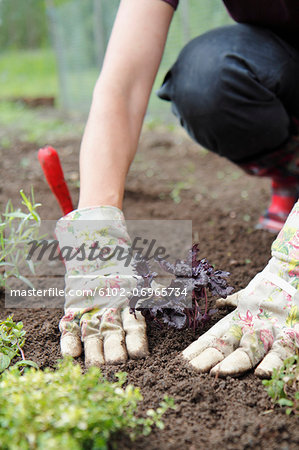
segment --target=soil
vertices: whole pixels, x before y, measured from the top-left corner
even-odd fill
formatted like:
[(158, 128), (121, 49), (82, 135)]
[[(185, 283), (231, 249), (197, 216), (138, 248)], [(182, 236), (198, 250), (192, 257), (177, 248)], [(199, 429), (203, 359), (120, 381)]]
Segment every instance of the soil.
[(8, 101), (22, 104), (27, 107), (29, 108), (50, 107), (54, 107), (55, 101), (55, 97), (51, 96), (46, 96), (48, 97), (15, 97), (7, 99), (4, 101)]
[[(229, 162), (200, 148), (180, 132), (172, 132), (159, 128), (144, 131), (140, 143), (140, 148), (127, 180), (124, 210), (127, 219), (192, 219), (194, 240), (200, 244), (201, 257), (205, 257), (218, 268), (231, 271), (230, 283), (237, 290), (245, 286), (254, 275), (263, 268), (269, 258), (271, 243), (275, 236), (265, 231), (254, 229), (258, 218), (267, 205), (270, 193), (269, 180), (250, 177)], [(297, 449), (299, 444), (298, 418), (286, 416), (283, 409), (273, 407), (260, 380), (251, 372), (239, 378), (215, 379), (209, 375), (195, 373), (180, 360), (180, 352), (229, 311), (224, 309), (216, 314), (210, 324), (195, 334), (188, 330), (176, 331), (169, 329), (161, 329), (148, 325), (150, 356), (141, 361), (130, 361), (120, 366), (107, 366), (102, 370), (110, 379), (117, 370), (127, 371), (129, 382), (140, 387), (144, 398), (140, 414), (148, 409), (157, 407), (165, 394), (174, 398), (177, 409), (166, 413), (164, 418), (165, 428), (164, 432), (154, 429), (150, 436), (140, 438), (132, 444), (125, 436), (117, 436), (117, 448), (122, 449), (219, 449)], [(36, 199), (43, 204), (40, 212), (42, 219), (58, 219), (61, 215), (59, 208), (43, 177), (37, 158), (37, 148), (33, 145), (16, 140), (10, 149), (0, 148), (3, 172), (0, 196), (1, 208), (10, 197), (15, 205), (20, 204), (18, 191), (22, 188), (27, 192), (34, 186)], [(32, 310), (5, 309), (3, 298), (0, 313), (1, 320), (13, 312), (15, 321), (22, 320), (27, 331), (27, 340), (24, 348), (26, 357), (36, 361), (41, 368), (54, 367), (60, 356), (58, 323), (63, 311), (39, 309)], [(78, 198), (78, 166), (79, 140), (73, 140), (49, 143), (58, 149), (75, 204)]]

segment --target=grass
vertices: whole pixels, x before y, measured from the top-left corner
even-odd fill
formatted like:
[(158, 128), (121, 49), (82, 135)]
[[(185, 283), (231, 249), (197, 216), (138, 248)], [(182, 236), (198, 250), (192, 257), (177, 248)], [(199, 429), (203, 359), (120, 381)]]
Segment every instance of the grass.
[[(30, 50), (10, 50), (0, 52), (0, 146), (6, 148), (10, 147), (16, 136), (23, 141), (42, 145), (53, 140), (73, 136), (82, 136), (83, 122), (89, 109), (92, 90), (99, 71), (99, 67), (87, 67), (84, 63), (84, 47), (78, 47), (62, 42), (67, 56), (65, 63), (65, 90), (59, 92), (58, 73), (54, 50), (49, 48)], [(177, 120), (170, 114), (170, 104), (157, 98), (155, 91), (159, 88), (168, 69), (174, 62), (180, 49), (186, 41), (210, 28), (227, 23), (231, 21), (223, 7), (208, 3), (203, 0), (189, 0), (188, 19), (188, 26), (183, 24), (183, 9), (177, 12), (172, 23), (165, 54), (153, 88), (146, 120), (149, 129), (154, 128), (160, 124), (168, 124), (168, 130), (172, 131), (177, 125)], [(40, 97), (54, 96), (58, 105), (63, 105), (69, 111), (82, 117), (79, 124), (72, 121), (67, 121), (62, 115), (54, 111), (37, 109), (33, 110), (27, 108), (22, 105), (8, 102), (9, 99), (21, 97)], [(174, 191), (174, 196), (178, 201), (180, 189)], [(81, 31), (85, 37), (86, 31), (82, 25)], [(82, 65), (77, 63), (82, 60)]]
[(24, 142), (29, 142), (41, 145), (62, 138), (81, 136), (83, 131), (83, 121), (77, 122), (68, 119), (62, 114), (50, 108), (46, 109), (42, 108), (32, 109), (28, 108), (22, 103), (9, 101), (10, 98), (27, 97), (53, 96), (58, 99), (58, 81), (55, 57), (53, 50), (49, 49), (40, 49), (36, 50), (14, 50), (1, 53), (0, 62), (0, 147), (9, 149), (16, 137)]
[(57, 97), (58, 91), (58, 84), (56, 63), (54, 53), (52, 49), (39, 49), (37, 50), (8, 51), (0, 53), (0, 86), (1, 98), (24, 97), (52, 96)]
[[(84, 2), (77, 2), (74, 10), (74, 2), (59, 2), (60, 6), (56, 8), (59, 44), (64, 55), (64, 71), (61, 75), (65, 85), (64, 90), (60, 94), (59, 102), (67, 109), (85, 113), (89, 110), (92, 90), (99, 71), (98, 64), (89, 68), (85, 52), (94, 52), (94, 44), (89, 28), (92, 21), (92, 8), (87, 6)], [(147, 121), (155, 121), (156, 117), (165, 122), (172, 116), (170, 112), (170, 104), (157, 98), (155, 91), (159, 88), (168, 69), (174, 63), (181, 48), (192, 38), (210, 29), (233, 22), (220, 2), (208, 2), (204, 0), (189, 0), (182, 4), (175, 14), (172, 22), (162, 63), (154, 85), (147, 116)], [(6, 98), (22, 96), (54, 96), (58, 98), (58, 83), (57, 70), (54, 51), (50, 49), (38, 49), (40, 50), (4, 51), (0, 53), (0, 78), (1, 98)], [(111, 29), (116, 2), (103, 2), (103, 26), (106, 31)], [(74, 31), (75, 41), (69, 37)]]
[(47, 109), (29, 109), (20, 103), (16, 103), (5, 101), (0, 102), (0, 147), (5, 148), (9, 148), (12, 144), (16, 137), (23, 142), (28, 142), (43, 145), (59, 139), (73, 138), (82, 136), (84, 124), (82, 120), (78, 121), (71, 120), (64, 117), (55, 110)]

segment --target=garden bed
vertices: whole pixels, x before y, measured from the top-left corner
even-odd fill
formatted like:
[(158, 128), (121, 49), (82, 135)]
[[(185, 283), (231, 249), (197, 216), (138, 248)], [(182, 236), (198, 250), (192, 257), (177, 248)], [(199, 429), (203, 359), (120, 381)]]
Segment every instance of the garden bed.
[[(127, 219), (193, 219), (194, 240), (200, 244), (200, 256), (205, 257), (218, 268), (231, 272), (230, 283), (237, 290), (245, 286), (254, 275), (264, 267), (269, 257), (273, 235), (254, 228), (260, 213), (267, 205), (270, 190), (268, 181), (247, 176), (232, 164), (201, 149), (180, 133), (175, 133), (162, 129), (148, 130), (143, 133), (138, 154), (127, 181), (124, 211)], [(219, 448), (232, 449), (296, 449), (299, 444), (298, 420), (295, 416), (287, 417), (282, 409), (274, 409), (260, 380), (250, 373), (238, 379), (215, 379), (208, 375), (197, 375), (180, 360), (180, 352), (209, 327), (194, 334), (189, 330), (178, 331), (158, 328), (151, 325), (148, 333), (149, 337), (150, 355), (143, 361), (131, 361), (118, 367), (107, 366), (102, 371), (111, 379), (116, 370), (127, 371), (128, 381), (141, 388), (144, 400), (140, 411), (157, 407), (165, 394), (173, 397), (178, 408), (165, 414), (165, 431), (154, 430), (151, 436), (140, 438), (132, 444), (125, 436), (117, 436), (118, 448), (145, 449), (196, 449), (200, 448), (215, 449)], [(16, 207), (20, 204), (19, 191), (22, 187), (26, 193), (33, 184), (36, 198), (43, 205), (40, 209), (41, 219), (58, 219), (61, 214), (54, 198), (44, 180), (37, 158), (37, 147), (33, 144), (15, 140), (8, 149), (6, 145), (0, 149), (3, 168), (2, 185), (0, 193), (1, 209), (10, 197)], [(54, 367), (60, 355), (58, 323), (62, 310), (9, 310), (4, 308), (4, 298), (2, 294), (0, 318), (4, 318), (13, 312), (15, 321), (22, 320), (27, 331), (27, 339), (24, 349), (27, 358), (36, 361), (41, 368)], [(49, 143), (58, 149), (73, 198), (78, 201), (78, 155), (80, 142), (76, 139)], [(228, 311), (220, 310), (208, 326), (225, 315)]]

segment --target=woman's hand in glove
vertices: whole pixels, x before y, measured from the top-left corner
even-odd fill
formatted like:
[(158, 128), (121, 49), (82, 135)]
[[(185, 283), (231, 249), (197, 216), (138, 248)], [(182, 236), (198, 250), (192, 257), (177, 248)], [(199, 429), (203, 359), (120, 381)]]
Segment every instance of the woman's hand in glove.
[(264, 378), (271, 376), (274, 368), (279, 368), (287, 357), (295, 354), (299, 344), (299, 203), (298, 201), (283, 228), (272, 246), (272, 257), (265, 269), (252, 280), (246, 288), (233, 296), (231, 303), (237, 303), (237, 309), (221, 320), (206, 333), (184, 350), (183, 356), (193, 368), (201, 372), (209, 371), (220, 376), (237, 376), (256, 366), (255, 374)]
[[(128, 298), (137, 281), (131, 264), (130, 241), (122, 212), (117, 208), (104, 206), (74, 211), (58, 221), (56, 228), (56, 234), (66, 266), (65, 285), (65, 315), (60, 321), (59, 327), (61, 332), (61, 351), (63, 356), (68, 355), (76, 357), (82, 353), (82, 341), (84, 346), (86, 366), (125, 362), (129, 358), (142, 358), (148, 354), (145, 319), (138, 311), (135, 316), (129, 313)], [(64, 253), (70, 249), (79, 254), (74, 258), (67, 258)], [(101, 258), (95, 257), (101, 253)]]

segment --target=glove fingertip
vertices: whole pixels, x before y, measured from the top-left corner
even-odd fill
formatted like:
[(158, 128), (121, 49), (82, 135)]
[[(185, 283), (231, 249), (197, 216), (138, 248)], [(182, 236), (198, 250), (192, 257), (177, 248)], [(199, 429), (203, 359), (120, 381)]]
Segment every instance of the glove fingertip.
[(218, 375), (221, 377), (234, 376), (236, 377), (241, 375), (252, 368), (252, 364), (250, 359), (246, 352), (239, 348), (232, 353), (227, 356), (222, 362), (215, 367), (211, 369), (210, 374), (213, 375)]
[(66, 334), (62, 336), (61, 337), (60, 341), (61, 353), (63, 357), (67, 356), (76, 357), (80, 356), (82, 352), (82, 348), (81, 341), (80, 337), (75, 335), (70, 334)]
[(268, 353), (262, 361), (255, 370), (254, 374), (260, 378), (267, 379), (271, 378), (274, 369), (278, 369), (283, 365), (283, 361), (280, 357), (279, 354), (278, 356), (274, 351)]
[(228, 299), (220, 298), (216, 300), (216, 306), (217, 308), (232, 307), (237, 307), (238, 303), (238, 301), (234, 299)]
[(126, 362), (128, 358), (124, 340), (123, 333), (119, 334), (117, 333), (113, 333), (110, 335), (105, 337), (104, 342), (104, 348), (105, 362), (108, 364), (118, 365)]
[(87, 368), (92, 367), (100, 367), (105, 364), (105, 362), (103, 352), (103, 343), (101, 339), (100, 339), (96, 336), (85, 339), (84, 342), (85, 364), (86, 369)]
[(207, 372), (213, 367), (225, 358), (224, 357), (223, 355), (218, 349), (214, 348), (207, 348), (207, 349), (203, 351), (200, 355), (190, 361), (189, 360), (189, 364), (193, 367), (192, 368), (199, 372)]
[(185, 360), (190, 361), (195, 358), (202, 353), (206, 349), (214, 344), (215, 338), (214, 336), (210, 336), (206, 334), (205, 334), (192, 343), (182, 352), (182, 356)]
[(139, 359), (144, 358), (149, 355), (148, 345), (148, 341), (146, 335), (146, 333), (132, 333), (134, 334), (127, 335), (126, 338), (126, 345), (129, 356), (132, 359)]

